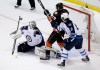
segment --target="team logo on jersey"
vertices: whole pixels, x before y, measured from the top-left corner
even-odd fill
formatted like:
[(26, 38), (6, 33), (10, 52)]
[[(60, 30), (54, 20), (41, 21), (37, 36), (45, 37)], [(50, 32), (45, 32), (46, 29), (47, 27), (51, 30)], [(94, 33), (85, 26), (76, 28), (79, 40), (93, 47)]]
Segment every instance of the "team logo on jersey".
[(26, 38), (28, 42), (32, 42), (32, 40), (30, 36), (28, 35), (27, 34)]

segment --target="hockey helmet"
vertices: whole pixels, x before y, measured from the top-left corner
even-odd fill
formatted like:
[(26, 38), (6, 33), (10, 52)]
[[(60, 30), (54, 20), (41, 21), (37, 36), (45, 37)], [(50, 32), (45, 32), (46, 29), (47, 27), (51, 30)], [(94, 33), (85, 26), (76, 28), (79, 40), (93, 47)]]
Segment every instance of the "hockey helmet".
[(61, 15), (61, 19), (64, 20), (68, 18), (69, 18), (69, 14), (67, 13), (62, 13)]
[(58, 10), (62, 10), (63, 8), (63, 3), (57, 3), (56, 6), (57, 11)]
[(32, 28), (36, 27), (36, 22), (35, 21), (31, 21), (30, 24), (30, 28)]

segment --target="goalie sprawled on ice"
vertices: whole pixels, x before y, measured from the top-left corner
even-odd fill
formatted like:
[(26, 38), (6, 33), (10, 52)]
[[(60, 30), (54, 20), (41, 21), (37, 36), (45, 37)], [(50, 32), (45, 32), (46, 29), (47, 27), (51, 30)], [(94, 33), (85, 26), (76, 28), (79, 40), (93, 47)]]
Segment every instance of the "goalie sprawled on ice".
[[(46, 48), (45, 47), (45, 42), (42, 34), (38, 27), (36, 26), (36, 22), (35, 21), (31, 21), (29, 25), (25, 26), (23, 26), (19, 29), (17, 30), (19, 31), (15, 31), (10, 34), (13, 39), (17, 39), (22, 36), (22, 33), (25, 37), (26, 39), (27, 40), (22, 43), (16, 46), (17, 48), (17, 52), (24, 52), (24, 53), (29, 51), (32, 50), (34, 51), (35, 49), (35, 54), (41, 56), (39, 55), (44, 55), (40, 53), (45, 53)], [(56, 50), (55, 52), (53, 51), (56, 55)]]

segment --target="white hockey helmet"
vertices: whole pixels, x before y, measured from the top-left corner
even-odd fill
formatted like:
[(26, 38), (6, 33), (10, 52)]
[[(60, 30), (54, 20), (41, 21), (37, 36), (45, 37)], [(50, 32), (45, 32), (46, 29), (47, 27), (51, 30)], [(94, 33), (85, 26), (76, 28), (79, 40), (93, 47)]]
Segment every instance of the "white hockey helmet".
[(35, 21), (31, 21), (30, 24), (30, 28), (32, 28), (36, 27), (36, 22)]
[(64, 20), (68, 18), (69, 18), (69, 14), (67, 13), (62, 13), (61, 15), (61, 19)]

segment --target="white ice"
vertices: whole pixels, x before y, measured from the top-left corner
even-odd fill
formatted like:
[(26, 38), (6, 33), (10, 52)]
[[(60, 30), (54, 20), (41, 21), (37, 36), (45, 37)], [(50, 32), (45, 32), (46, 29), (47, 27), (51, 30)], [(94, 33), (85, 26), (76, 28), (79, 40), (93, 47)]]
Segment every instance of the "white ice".
[[(59, 59), (51, 58), (51, 60), (49, 61), (44, 62), (39, 60), (39, 56), (37, 56), (32, 53), (22, 53), (17, 56), (19, 57), (15, 57), (15, 56), (11, 54), (14, 40), (10, 37), (10, 33), (17, 29), (18, 17), (20, 16), (24, 19), (20, 22), (20, 26), (25, 25), (27, 25), (29, 21), (35, 20), (37, 22), (37, 26), (39, 27), (42, 32), (45, 39), (46, 41), (48, 37), (52, 30), (52, 26), (51, 28), (50, 24), (46, 18), (46, 16), (44, 16), (43, 11), (41, 7), (38, 3), (37, 0), (35, 0), (36, 2), (36, 9), (34, 11), (30, 11), (30, 6), (28, 0), (23, 0), (22, 2), (22, 6), (20, 8), (16, 9), (13, 7), (16, 5), (16, 1), (18, 0), (0, 0), (0, 70), (63, 70), (61, 69), (68, 70), (100, 70), (99, 68), (100, 62), (100, 55), (98, 55), (94, 53), (90, 52), (89, 54), (90, 60), (90, 62), (86, 62), (86, 63), (81, 61), (81, 57), (74, 48), (71, 50), (69, 60), (70, 61), (66, 62), (66, 66), (65, 68), (61, 68), (57, 67), (57, 63), (58, 64), (60, 60)], [(61, 2), (64, 0), (42, 0), (43, 3), (46, 8), (50, 10), (50, 11), (52, 14), (55, 10), (55, 4), (59, 2)], [(97, 20), (96, 22), (99, 29), (100, 17), (100, 13), (96, 13), (95, 18)], [(17, 40), (17, 43), (24, 40), (24, 37), (21, 37), (21, 38)], [(57, 47), (58, 46), (56, 43), (53, 45)], [(100, 48), (98, 49), (99, 51), (100, 49)], [(98, 52), (99, 54), (100, 52), (100, 51)], [(73, 57), (76, 56), (78, 57)]]

